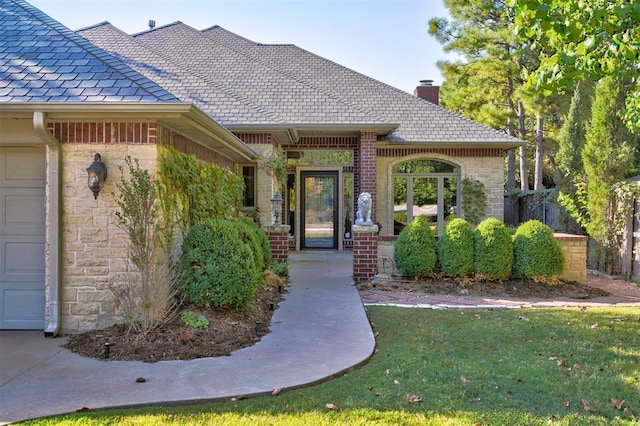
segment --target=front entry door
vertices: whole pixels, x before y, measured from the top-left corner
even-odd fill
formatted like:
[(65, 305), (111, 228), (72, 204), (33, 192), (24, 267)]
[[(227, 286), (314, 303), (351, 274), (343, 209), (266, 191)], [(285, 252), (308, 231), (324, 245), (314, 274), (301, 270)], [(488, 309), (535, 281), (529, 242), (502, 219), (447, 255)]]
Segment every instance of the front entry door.
[(302, 249), (338, 249), (338, 171), (302, 171), (301, 176), (301, 225), (300, 234), (301, 240), (300, 244)]

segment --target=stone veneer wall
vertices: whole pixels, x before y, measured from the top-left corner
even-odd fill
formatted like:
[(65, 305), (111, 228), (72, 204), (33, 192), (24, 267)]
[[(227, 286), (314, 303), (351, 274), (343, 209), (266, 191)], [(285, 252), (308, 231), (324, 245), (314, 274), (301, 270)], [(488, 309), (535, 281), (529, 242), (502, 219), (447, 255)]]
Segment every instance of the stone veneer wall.
[(478, 180), (484, 183), (487, 196), (487, 208), (486, 217), (495, 217), (502, 221), (504, 217), (504, 192), (503, 173), (504, 161), (500, 150), (492, 149), (404, 149), (378, 148), (377, 171), (378, 188), (377, 219), (382, 225), (381, 235), (392, 235), (393, 231), (392, 203), (393, 191), (393, 185), (391, 174), (393, 166), (406, 161), (418, 159), (430, 159), (444, 161), (457, 165), (461, 172), (461, 179), (468, 177), (473, 180)]
[(563, 279), (575, 281), (586, 284), (587, 278), (587, 246), (588, 238), (583, 236), (559, 233), (555, 233), (554, 236), (559, 243), (565, 258), (565, 266), (561, 275)]
[[(61, 143), (62, 169), (61, 188), (62, 210), (62, 271), (59, 307), (61, 322), (61, 333), (66, 334), (106, 327), (121, 320), (117, 312), (113, 295), (108, 287), (110, 282), (116, 283), (127, 269), (127, 261), (124, 253), (125, 235), (115, 224), (114, 213), (117, 207), (113, 195), (121, 176), (119, 167), (126, 169), (125, 157), (130, 156), (139, 160), (141, 168), (148, 169), (153, 176), (156, 171), (159, 145), (171, 145), (182, 152), (195, 155), (200, 159), (233, 169), (233, 162), (183, 136), (152, 122), (144, 123), (48, 123), (48, 128)], [(96, 200), (87, 186), (86, 168), (91, 164), (95, 153), (99, 153), (108, 169), (108, 174), (104, 188)]]
[[(123, 251), (125, 234), (115, 225), (113, 214), (117, 206), (112, 195), (121, 175), (118, 167), (127, 167), (123, 159), (128, 155), (140, 161), (140, 166), (154, 172), (156, 167), (157, 149), (156, 144), (61, 144), (62, 156), (62, 187), (63, 229), (62, 247), (63, 258), (60, 306), (62, 333), (80, 332), (107, 326), (119, 321), (113, 295), (107, 285), (118, 280), (118, 275), (127, 270), (127, 262)], [(109, 170), (104, 188), (96, 200), (87, 186), (86, 168), (90, 165), (96, 152), (101, 154), (102, 160)]]
[[(560, 278), (586, 284), (587, 278), (587, 244), (588, 238), (583, 236), (559, 233), (555, 233), (554, 236), (559, 243), (565, 258), (565, 266)], [(396, 272), (394, 264), (394, 246), (396, 237), (380, 237), (378, 244), (378, 272), (386, 274), (391, 274)]]

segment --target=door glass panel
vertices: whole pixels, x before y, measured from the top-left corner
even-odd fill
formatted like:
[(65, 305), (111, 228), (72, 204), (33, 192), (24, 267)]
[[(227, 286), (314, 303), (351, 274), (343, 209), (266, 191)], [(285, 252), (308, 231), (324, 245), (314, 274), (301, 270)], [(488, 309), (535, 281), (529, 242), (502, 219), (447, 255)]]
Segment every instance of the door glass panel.
[(304, 194), (303, 204), (304, 206), (303, 218), (304, 234), (304, 239), (303, 244), (304, 248), (327, 248), (331, 249), (337, 247), (336, 238), (336, 176), (332, 175), (309, 175), (303, 176)]

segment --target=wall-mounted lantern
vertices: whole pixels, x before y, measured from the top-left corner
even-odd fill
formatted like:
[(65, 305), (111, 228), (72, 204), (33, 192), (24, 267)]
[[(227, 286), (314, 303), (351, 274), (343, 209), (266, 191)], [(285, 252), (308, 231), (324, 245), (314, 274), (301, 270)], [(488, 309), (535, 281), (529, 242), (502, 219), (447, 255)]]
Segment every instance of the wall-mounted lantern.
[(99, 192), (103, 189), (104, 185), (107, 175), (107, 169), (104, 163), (102, 163), (100, 154), (97, 152), (94, 156), (94, 161), (86, 170), (88, 174), (88, 186), (94, 194), (94, 199), (97, 199)]
[(280, 220), (282, 208), (283, 199), (281, 195), (279, 194), (275, 194), (271, 200), (272, 205), (272, 209), (274, 217), (274, 225), (277, 226), (281, 225), (281, 221)]

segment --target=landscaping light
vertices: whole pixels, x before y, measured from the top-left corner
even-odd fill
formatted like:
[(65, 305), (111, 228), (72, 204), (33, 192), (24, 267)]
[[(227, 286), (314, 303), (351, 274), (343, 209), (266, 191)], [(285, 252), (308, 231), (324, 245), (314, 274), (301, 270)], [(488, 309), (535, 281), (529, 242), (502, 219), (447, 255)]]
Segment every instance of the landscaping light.
[(110, 343), (106, 342), (105, 344), (104, 342), (104, 356), (105, 358), (109, 358), (110, 352)]
[(260, 320), (256, 320), (255, 323), (255, 327), (256, 335), (259, 336), (261, 335), (261, 322)]
[(94, 194), (94, 199), (97, 199), (99, 192), (103, 189), (104, 185), (107, 175), (107, 169), (104, 163), (102, 163), (100, 154), (97, 152), (94, 156), (94, 161), (86, 170), (88, 174), (88, 186)]
[(275, 194), (271, 200), (272, 205), (272, 209), (274, 217), (274, 225), (277, 226), (281, 225), (280, 217), (281, 215), (281, 211), (283, 200), (282, 196), (279, 194)]

